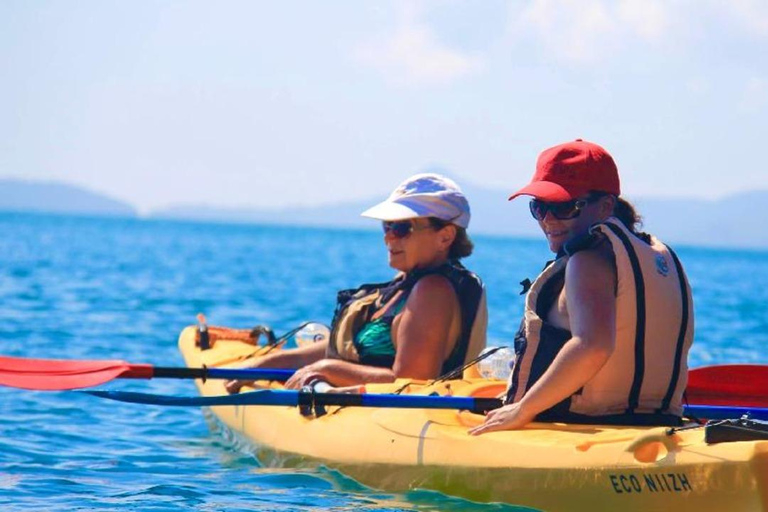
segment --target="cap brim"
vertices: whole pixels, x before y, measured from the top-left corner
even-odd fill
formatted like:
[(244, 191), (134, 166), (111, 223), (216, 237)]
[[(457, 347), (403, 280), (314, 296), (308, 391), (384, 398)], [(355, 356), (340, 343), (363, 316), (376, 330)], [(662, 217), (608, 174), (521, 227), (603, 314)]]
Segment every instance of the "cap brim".
[(385, 201), (368, 209), (361, 213), (361, 216), (386, 221), (391, 221), (408, 219), (422, 217), (417, 211), (399, 203)]
[(523, 195), (531, 196), (545, 201), (556, 202), (561, 202), (570, 201), (586, 193), (588, 191), (582, 191), (568, 190), (556, 183), (544, 181), (536, 181), (527, 185), (510, 196), (509, 201)]

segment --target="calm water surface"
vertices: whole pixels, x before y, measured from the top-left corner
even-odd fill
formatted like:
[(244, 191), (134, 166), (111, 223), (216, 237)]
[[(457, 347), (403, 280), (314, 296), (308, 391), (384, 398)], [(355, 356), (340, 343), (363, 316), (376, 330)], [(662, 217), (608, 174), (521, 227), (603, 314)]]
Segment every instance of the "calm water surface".
[[(329, 321), (336, 290), (392, 277), (378, 232), (67, 217), (0, 213), (0, 341), (3, 354), (28, 357), (115, 359), (169, 366), (182, 364), (175, 345), (179, 331), (204, 311), (212, 324), (246, 327), (268, 323), (279, 334), (308, 319)], [(151, 407), (112, 403), (70, 392), (43, 393), (0, 388), (2, 436), (0, 440), (0, 509), (69, 511), (106, 509), (175, 510), (522, 510), (511, 506), (481, 506), (433, 492), (421, 491), (392, 495), (367, 489), (328, 469), (302, 471), (260, 468), (246, 447), (211, 429), (199, 409)], [(678, 247), (677, 251), (687, 270), (694, 290), (697, 333), (690, 360), (692, 366), (729, 362), (768, 362), (768, 252), (724, 250)], [(491, 344), (510, 344), (522, 311), (519, 281), (535, 275), (549, 255), (543, 242), (476, 236), (476, 252), (466, 263), (484, 278), (488, 288)], [(122, 381), (109, 385), (114, 388), (189, 395), (195, 393), (193, 382), (181, 380)]]

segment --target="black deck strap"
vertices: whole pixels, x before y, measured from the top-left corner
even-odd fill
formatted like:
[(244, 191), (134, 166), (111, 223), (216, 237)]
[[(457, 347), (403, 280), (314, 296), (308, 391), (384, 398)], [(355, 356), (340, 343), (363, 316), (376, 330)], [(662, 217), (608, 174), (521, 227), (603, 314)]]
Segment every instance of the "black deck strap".
[(643, 413), (625, 413), (609, 415), (599, 415), (593, 416), (569, 412), (563, 413), (549, 409), (536, 416), (535, 421), (545, 422), (568, 423), (584, 425), (604, 425), (627, 426), (661, 426), (674, 427), (683, 426), (682, 418), (669, 414)]
[(629, 397), (626, 413), (632, 414), (638, 406), (640, 394), (644, 376), (645, 364), (645, 334), (646, 316), (644, 279), (638, 257), (629, 239), (622, 229), (610, 222), (604, 223), (619, 239), (627, 252), (634, 276), (637, 308), (636, 319), (636, 328), (634, 352), (635, 358), (635, 364), (634, 375)]
[(668, 410), (679, 381), (682, 362), (682, 358), (689, 320), (689, 301), (688, 290), (683, 269), (681, 264), (676, 254), (671, 248), (667, 247), (673, 259), (678, 277), (681, 293), (682, 302), (681, 323), (678, 335), (674, 363), (673, 371), (668, 389), (662, 402), (661, 408), (657, 412), (662, 412)]

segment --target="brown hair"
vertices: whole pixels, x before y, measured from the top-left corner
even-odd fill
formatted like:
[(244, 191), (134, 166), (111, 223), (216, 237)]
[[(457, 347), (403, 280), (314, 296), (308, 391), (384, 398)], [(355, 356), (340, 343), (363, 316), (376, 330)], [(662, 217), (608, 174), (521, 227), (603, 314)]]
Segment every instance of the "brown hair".
[[(639, 230), (643, 225), (642, 217), (631, 203), (622, 197), (614, 196), (616, 200), (613, 211), (613, 216), (617, 218), (632, 233), (648, 243), (650, 243), (650, 235)], [(610, 195), (609, 193), (592, 191), (590, 195), (595, 198)]]
[(618, 197), (617, 196), (614, 208), (613, 215), (619, 219), (631, 232), (637, 235), (641, 233), (640, 229), (642, 226), (642, 217), (637, 212), (634, 206), (624, 198)]
[[(629, 231), (636, 235), (640, 233), (638, 228), (642, 227), (642, 218), (637, 212), (634, 206), (625, 199), (615, 195), (615, 203), (612, 215), (620, 220)], [(609, 193), (601, 191), (590, 191), (588, 195), (590, 202), (597, 200), (600, 198), (613, 195)]]
[[(473, 242), (470, 239), (465, 228), (455, 225), (456, 232), (456, 236), (449, 249), (448, 259), (453, 260), (457, 260), (472, 254), (474, 246)], [(432, 227), (436, 230), (438, 230), (452, 223), (444, 220), (433, 217), (429, 217), (428, 219)]]

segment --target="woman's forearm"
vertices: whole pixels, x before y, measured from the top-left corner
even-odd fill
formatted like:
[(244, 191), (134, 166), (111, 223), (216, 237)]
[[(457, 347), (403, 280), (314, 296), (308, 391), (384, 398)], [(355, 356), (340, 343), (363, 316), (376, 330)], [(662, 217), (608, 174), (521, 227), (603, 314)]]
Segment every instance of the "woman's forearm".
[(324, 379), (335, 386), (348, 386), (367, 383), (386, 383), (395, 381), (395, 373), (389, 368), (383, 368), (364, 365), (342, 360), (334, 359), (326, 359), (322, 361), (322, 368), (318, 369)]
[(521, 406), (532, 415), (538, 414), (552, 407), (573, 394), (586, 384), (602, 367), (611, 355), (611, 351), (600, 345), (588, 343), (577, 337), (572, 337), (563, 347), (547, 370), (531, 389), (527, 392), (521, 402)]
[(327, 341), (299, 348), (277, 351), (257, 359), (253, 367), (260, 368), (279, 368), (296, 369), (317, 362), (325, 357), (327, 348)]

